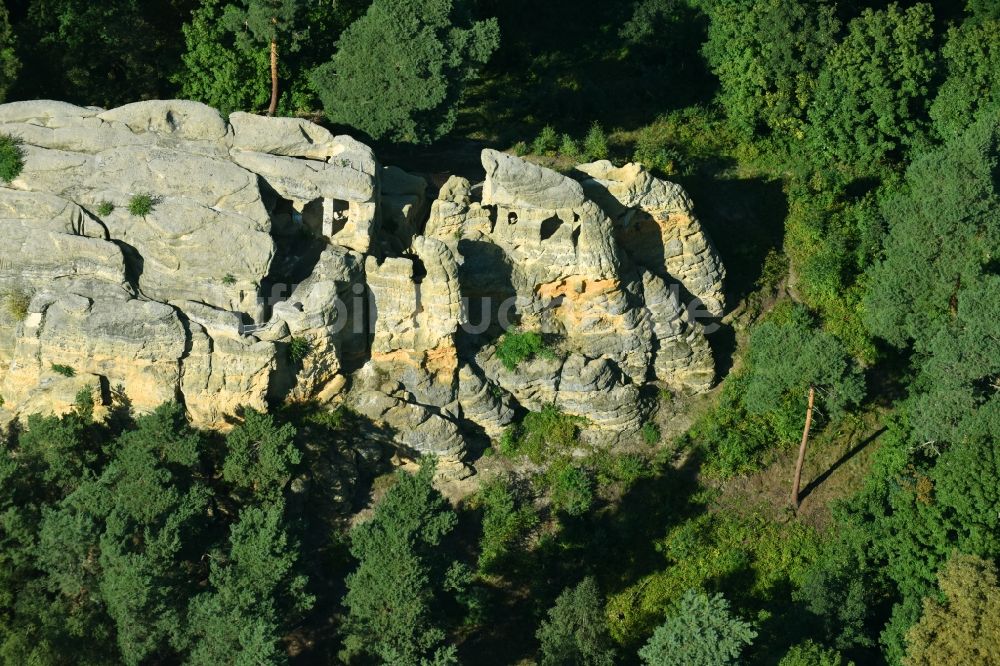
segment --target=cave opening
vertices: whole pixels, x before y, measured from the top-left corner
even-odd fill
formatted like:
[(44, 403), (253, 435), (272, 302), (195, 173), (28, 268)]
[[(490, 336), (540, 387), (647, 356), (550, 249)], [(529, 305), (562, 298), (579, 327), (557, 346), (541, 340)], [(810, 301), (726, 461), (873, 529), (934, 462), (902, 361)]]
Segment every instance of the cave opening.
[[(302, 205), (282, 197), (262, 180), (260, 184), (262, 199), (271, 221), (271, 234), (275, 247), (275, 253), (268, 273), (262, 281), (258, 298), (262, 307), (262, 321), (269, 321), (274, 305), (289, 298), (296, 285), (311, 275), (328, 243), (322, 229), (324, 202), (321, 198)], [(343, 210), (348, 206), (344, 201)]]

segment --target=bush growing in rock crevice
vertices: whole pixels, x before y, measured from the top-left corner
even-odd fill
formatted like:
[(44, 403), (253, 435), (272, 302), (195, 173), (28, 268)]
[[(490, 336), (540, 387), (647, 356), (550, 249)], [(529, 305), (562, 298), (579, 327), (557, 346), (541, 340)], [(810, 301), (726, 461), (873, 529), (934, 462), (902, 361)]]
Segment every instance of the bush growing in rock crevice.
[(6, 307), (8, 314), (14, 319), (19, 322), (24, 320), (27, 316), (31, 298), (25, 291), (19, 289), (15, 289), (3, 294)]
[(132, 216), (143, 217), (152, 212), (157, 202), (153, 196), (148, 194), (135, 194), (130, 200), (128, 206), (128, 211)]
[(5, 183), (9, 183), (19, 176), (24, 166), (24, 151), (21, 145), (22, 141), (19, 138), (4, 134), (0, 136), (0, 179)]
[(537, 357), (548, 359), (555, 359), (555, 353), (546, 343), (542, 335), (536, 332), (511, 330), (504, 333), (497, 346), (497, 355), (504, 367), (513, 372), (521, 362)]

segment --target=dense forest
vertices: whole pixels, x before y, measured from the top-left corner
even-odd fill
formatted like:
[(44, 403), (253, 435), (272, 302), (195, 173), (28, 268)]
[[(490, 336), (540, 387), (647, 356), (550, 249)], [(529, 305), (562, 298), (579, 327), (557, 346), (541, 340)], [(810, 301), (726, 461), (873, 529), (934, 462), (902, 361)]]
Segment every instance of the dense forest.
[[(710, 339), (720, 383), (705, 397), (658, 392), (664, 408), (630, 446), (583, 445), (585, 423), (554, 408), (526, 414), (478, 457), (474, 491), (456, 500), (434, 485), (435, 460), (426, 457), (398, 470), (365, 434), (375, 427), (349, 410), (295, 404), (264, 414), (248, 408), (228, 434), (192, 430), (180, 404), (137, 415), (122, 396), (102, 421), (85, 392), (69, 415), (25, 418), (0, 438), (0, 661), (11, 664), (583, 664), (844, 666), (848, 665), (1000, 665), (1000, 178), (1000, 2), (809, 0), (13, 0), (0, 7), (0, 101), (46, 98), (106, 107), (144, 99), (190, 98), (219, 108), (309, 118), (373, 144), (380, 156), (460, 170), (480, 146), (501, 148), (561, 171), (588, 160), (635, 161), (686, 188), (727, 267), (729, 310)], [(808, 411), (812, 424), (799, 507), (789, 502), (792, 474)], [(504, 343), (511, 362), (545, 352), (545, 341), (512, 334)], [(19, 148), (0, 141), (0, 178), (16, 176)]]

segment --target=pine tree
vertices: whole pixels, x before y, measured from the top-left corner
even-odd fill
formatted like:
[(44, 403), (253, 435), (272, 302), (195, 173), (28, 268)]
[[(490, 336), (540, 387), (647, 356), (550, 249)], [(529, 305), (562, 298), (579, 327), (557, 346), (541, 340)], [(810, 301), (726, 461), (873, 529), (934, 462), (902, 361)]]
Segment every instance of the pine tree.
[(730, 611), (728, 601), (720, 594), (710, 596), (690, 589), (682, 598), (677, 612), (655, 631), (651, 639), (638, 653), (646, 666), (728, 666), (740, 663), (740, 656), (745, 648), (750, 645), (757, 634), (751, 625), (733, 616)]
[(610, 636), (604, 611), (604, 602), (596, 582), (592, 577), (588, 577), (576, 586), (565, 590), (557, 599), (554, 607), (549, 610), (548, 617), (536, 633), (541, 645), (541, 666), (577, 665), (582, 666), (611, 666), (616, 663), (616, 654)]
[(259, 508), (253, 507), (242, 510), (239, 520), (231, 529), (229, 552), (213, 560), (209, 580), (212, 590), (192, 598), (189, 621), (193, 636), (190, 663), (210, 665), (230, 662), (238, 654), (239, 664), (279, 664), (287, 661), (279, 642), (285, 630), (293, 625), (313, 603), (313, 598), (305, 591), (306, 577), (296, 572), (298, 555), (297, 544), (290, 540), (284, 527), (284, 505), (280, 500)]
[(302, 34), (297, 24), (301, 4), (299, 0), (240, 0), (235, 4), (228, 4), (223, 11), (223, 22), (227, 29), (235, 34), (237, 44), (246, 52), (250, 52), (260, 45), (266, 45), (268, 52), (268, 58), (271, 89), (267, 115), (274, 115), (277, 109), (279, 94), (279, 49), (285, 52), (292, 52), (298, 49)]
[(1000, 436), (1000, 397), (990, 387), (1000, 370), (1000, 343), (992, 333), (1000, 311), (1000, 278), (995, 269), (996, 255), (1000, 242), (1000, 193), (995, 173), (1000, 155), (1000, 112), (987, 114), (950, 143), (914, 161), (906, 174), (906, 187), (882, 207), (890, 231), (884, 245), (884, 259), (869, 271), (865, 311), (870, 329), (896, 346), (913, 350), (919, 374), (911, 392), (909, 412), (915, 446), (935, 445), (940, 449), (946, 444)]
[(338, 51), (329, 62), (317, 68), (312, 77), (312, 82), (331, 121), (350, 125), (375, 137), (410, 143), (428, 143), (445, 135), (455, 124), (458, 104), (466, 84), (499, 45), (499, 29), (495, 20), (470, 22), (465, 3), (451, 0), (375, 0), (365, 14), (345, 31), (338, 43)]
[(447, 502), (431, 484), (434, 468), (433, 462), (425, 460), (417, 473), (396, 472), (394, 484), (376, 508), (372, 519), (357, 526), (351, 532), (351, 553), (358, 561), (358, 568), (347, 577), (345, 636), (346, 656), (367, 655), (388, 664), (401, 666), (415, 664), (427, 660), (439, 666), (454, 662), (453, 649), (443, 645), (445, 634), (440, 615), (440, 606), (446, 573), (451, 566), (441, 547), (445, 537), (454, 529), (457, 519)]
[(301, 461), (301, 455), (294, 443), (296, 431), (292, 424), (276, 425), (272, 416), (249, 408), (244, 412), (244, 421), (230, 432), (226, 439), (227, 452), (222, 469), (222, 477), (237, 488), (270, 499), (279, 497), (290, 479), (294, 468)]
[(191, 21), (182, 27), (187, 51), (182, 56), (183, 67), (174, 77), (174, 82), (180, 85), (180, 95), (218, 108), (224, 116), (236, 110), (252, 111), (265, 108), (270, 99), (268, 53), (267, 47), (244, 49), (238, 47), (234, 35), (225, 26), (222, 19), (226, 4), (223, 0), (205, 0), (192, 14)]

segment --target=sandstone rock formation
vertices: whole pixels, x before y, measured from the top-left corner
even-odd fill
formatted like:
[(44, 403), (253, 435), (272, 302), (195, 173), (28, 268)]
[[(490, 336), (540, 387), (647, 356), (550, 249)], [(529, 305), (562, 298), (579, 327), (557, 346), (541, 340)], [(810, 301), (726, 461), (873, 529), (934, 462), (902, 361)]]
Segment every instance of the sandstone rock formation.
[[(587, 164), (571, 178), (502, 152), (483, 151), (484, 184), (453, 176), (430, 201), (427, 179), (379, 164), (369, 147), (304, 120), (235, 113), (225, 120), (213, 108), (187, 101), (147, 101), (103, 111), (48, 100), (0, 105), (0, 131), (23, 140), (26, 168), (0, 192), (0, 422), (35, 411), (65, 411), (82, 388), (107, 401), (120, 390), (140, 412), (167, 400), (182, 400), (197, 426), (226, 428), (241, 405), (262, 409), (290, 400), (346, 403), (378, 425), (383, 436), (407, 453), (432, 453), (459, 462), (476, 436), (495, 437), (523, 411), (554, 403), (568, 413), (582, 415), (608, 441), (639, 429), (650, 412), (643, 387), (653, 380), (681, 390), (704, 391), (715, 379), (710, 348), (688, 302), (696, 297), (709, 315), (721, 315), (723, 269), (682, 188), (655, 178), (638, 165)], [(497, 341), (508, 324), (545, 332), (557, 353), (507, 370), (496, 355)], [(155, 203), (146, 215), (132, 215), (128, 206), (136, 195), (150, 195)]]

